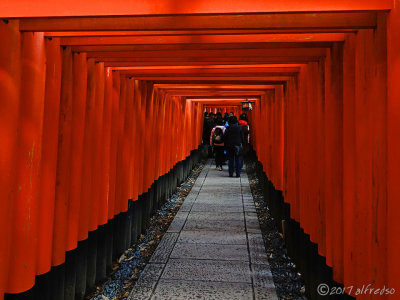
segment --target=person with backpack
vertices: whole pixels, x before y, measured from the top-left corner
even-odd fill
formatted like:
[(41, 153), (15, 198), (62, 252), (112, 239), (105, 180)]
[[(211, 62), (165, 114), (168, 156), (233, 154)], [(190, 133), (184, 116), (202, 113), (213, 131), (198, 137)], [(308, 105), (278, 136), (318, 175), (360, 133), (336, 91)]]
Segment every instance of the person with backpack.
[(207, 118), (205, 119), (204, 126), (205, 134), (207, 139), (206, 140), (208, 156), (209, 158), (213, 157), (212, 146), (211, 142), (210, 144), (208, 143), (209, 141), (210, 134), (212, 130), (215, 126), (214, 114), (213, 113), (209, 113)]
[(224, 142), (224, 134), (225, 130), (224, 123), (222, 119), (223, 118), (218, 118), (216, 122), (217, 125), (212, 129), (210, 137), (210, 143), (213, 147), (214, 148), (216, 167), (219, 171), (223, 170), (222, 166), (224, 162), (224, 151), (225, 147)]

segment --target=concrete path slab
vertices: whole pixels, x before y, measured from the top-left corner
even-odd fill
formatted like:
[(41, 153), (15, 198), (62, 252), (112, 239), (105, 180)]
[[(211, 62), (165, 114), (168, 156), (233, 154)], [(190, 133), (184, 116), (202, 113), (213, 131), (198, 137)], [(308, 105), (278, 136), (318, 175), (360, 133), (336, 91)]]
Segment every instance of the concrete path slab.
[(237, 220), (245, 222), (244, 221), (244, 216), (242, 212), (237, 212), (239, 213), (233, 212), (206, 212), (208, 213), (200, 212), (191, 212), (191, 219), (194, 220), (198, 220), (219, 221)]
[(184, 232), (185, 230), (194, 231), (192, 230), (198, 231), (203, 230), (226, 231), (233, 230), (244, 231), (245, 229), (245, 225), (243, 221), (244, 220), (227, 220), (223, 221), (215, 220), (196, 220), (190, 219), (190, 213), (184, 227), (183, 228)]
[(166, 233), (128, 298), (128, 300), (139, 299), (271, 299), (277, 299), (276, 291), (269, 266), (247, 175), (243, 173), (241, 178), (229, 178), (226, 170), (222, 172), (215, 169), (209, 162), (204, 168)]
[(193, 259), (172, 259), (170, 258), (161, 276), (164, 279), (187, 280), (195, 280), (216, 282), (240, 282), (251, 283), (251, 274), (248, 262), (236, 261), (211, 260)]
[(182, 243), (177, 243), (174, 248), (169, 258), (184, 259), (202, 259), (217, 260), (240, 261), (248, 261), (248, 250), (247, 245), (241, 245), (219, 244), (204, 244)]
[(161, 279), (154, 293), (154, 296), (150, 299), (160, 299), (167, 300), (165, 299), (176, 300), (199, 299), (218, 300), (222, 299), (241, 300), (249, 300), (253, 299), (252, 285), (245, 283), (210, 282), (210, 281), (205, 282), (201, 281), (185, 281), (167, 280)]
[(178, 240), (178, 242), (182, 243), (207, 244), (222, 244), (235, 245), (239, 244), (243, 245), (247, 245), (247, 240), (246, 233), (242, 231), (234, 231), (230, 230), (226, 231), (209, 231), (205, 230), (199, 231), (191, 231), (185, 230), (180, 233)]

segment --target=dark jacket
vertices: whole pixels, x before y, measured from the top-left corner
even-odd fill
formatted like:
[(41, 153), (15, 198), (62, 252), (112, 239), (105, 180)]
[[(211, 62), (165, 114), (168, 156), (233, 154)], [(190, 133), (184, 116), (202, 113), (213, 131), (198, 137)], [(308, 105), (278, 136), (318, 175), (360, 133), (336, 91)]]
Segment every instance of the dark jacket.
[(229, 126), (225, 131), (224, 138), (225, 146), (228, 151), (233, 150), (234, 145), (235, 146), (240, 146), (244, 141), (243, 132), (241, 126), (240, 127), (237, 123)]
[(212, 130), (215, 126), (213, 119), (209, 118), (205, 118), (204, 120), (203, 133), (203, 141), (205, 144), (209, 144), (209, 138)]

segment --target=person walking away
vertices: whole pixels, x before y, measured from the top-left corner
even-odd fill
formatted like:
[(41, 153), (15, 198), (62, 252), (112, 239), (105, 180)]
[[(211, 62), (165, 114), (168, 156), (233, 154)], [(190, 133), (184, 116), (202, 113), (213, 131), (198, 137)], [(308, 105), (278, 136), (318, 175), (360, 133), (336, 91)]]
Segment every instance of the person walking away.
[(208, 139), (210, 132), (208, 130), (208, 124), (209, 116), (208, 112), (204, 112), (203, 129), (203, 136), (202, 138), (203, 144), (208, 145)]
[(248, 152), (250, 147), (249, 144), (250, 140), (249, 125), (248, 123), (246, 114), (243, 113), (239, 118), (239, 124), (242, 128), (244, 140), (243, 147), (243, 152), (245, 156)]
[(233, 113), (233, 112), (229, 113), (225, 113), (224, 118), (225, 123), (224, 124), (224, 125), (226, 129), (229, 125), (229, 117), (234, 116)]
[(227, 125), (224, 127), (228, 127), (227, 126), (229, 115), (226, 111), (224, 114), (223, 121), (224, 121), (224, 125)]
[(213, 157), (212, 148), (212, 144), (209, 143), (209, 138), (212, 130), (215, 126), (214, 115), (213, 113), (210, 113), (204, 125), (206, 129), (206, 139), (205, 141), (208, 146), (208, 157), (211, 158)]
[(224, 139), (226, 150), (227, 148), (228, 156), (229, 176), (233, 178), (233, 173), (236, 169), (236, 177), (240, 177), (241, 169), (241, 157), (243, 154), (243, 144), (244, 140), (242, 128), (238, 124), (237, 118), (234, 116), (230, 116), (228, 121), (229, 125), (225, 132)]
[(217, 126), (214, 127), (211, 132), (210, 139), (210, 144), (213, 145), (215, 156), (216, 169), (220, 170), (221, 171), (223, 170), (222, 166), (225, 160), (224, 157), (224, 134), (225, 130), (224, 123), (221, 117), (216, 120)]

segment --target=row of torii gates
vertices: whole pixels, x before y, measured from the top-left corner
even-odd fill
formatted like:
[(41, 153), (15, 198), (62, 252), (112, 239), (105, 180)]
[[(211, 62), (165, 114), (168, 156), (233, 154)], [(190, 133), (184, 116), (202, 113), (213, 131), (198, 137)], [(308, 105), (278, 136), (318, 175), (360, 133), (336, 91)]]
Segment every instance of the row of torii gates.
[[(399, 215), (400, 181), (400, 83), (400, 4), (399, 0), (275, 1), (176, 0), (100, 1), (89, 0), (33, 1), (0, 1), (0, 296), (25, 293), (35, 287), (35, 279), (66, 263), (66, 254), (76, 249), (94, 232), (128, 210), (130, 205), (152, 192), (165, 190), (164, 178), (193, 155), (201, 142), (204, 107), (236, 107), (247, 98), (254, 99), (253, 109), (249, 114), (253, 147), (268, 179), (290, 208), (290, 218), (299, 225), (333, 273), (333, 280), (346, 286), (370, 284), (400, 289), (400, 219)], [(372, 298), (368, 294), (358, 298)]]

